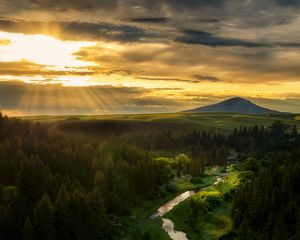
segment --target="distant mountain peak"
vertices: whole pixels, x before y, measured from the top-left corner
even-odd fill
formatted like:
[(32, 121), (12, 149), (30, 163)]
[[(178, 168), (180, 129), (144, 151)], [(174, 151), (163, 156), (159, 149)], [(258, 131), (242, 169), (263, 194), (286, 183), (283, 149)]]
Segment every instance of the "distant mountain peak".
[(228, 99), (222, 102), (250, 102), (250, 101), (244, 98), (240, 97), (235, 97)]
[(240, 97), (234, 97), (229, 99), (228, 99), (218, 103), (193, 109), (185, 111), (186, 112), (227, 112), (236, 113), (251, 114), (255, 115), (264, 114), (279, 113), (278, 111), (272, 110), (259, 106), (244, 98)]

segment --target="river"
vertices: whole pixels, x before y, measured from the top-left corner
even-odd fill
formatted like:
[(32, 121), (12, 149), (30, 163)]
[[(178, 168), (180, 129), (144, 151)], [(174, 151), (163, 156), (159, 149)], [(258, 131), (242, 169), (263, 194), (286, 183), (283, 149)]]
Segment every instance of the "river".
[[(163, 205), (158, 209), (156, 213), (151, 216), (153, 218), (159, 217), (162, 218), (163, 224), (162, 223), (162, 228), (166, 231), (172, 240), (188, 240), (186, 233), (180, 231), (176, 231), (174, 228), (174, 224), (170, 219), (162, 217), (166, 214), (166, 213), (170, 211), (177, 205), (192, 196), (198, 191), (187, 191), (177, 196)], [(226, 173), (219, 174), (216, 178), (216, 179), (214, 183), (215, 184), (219, 182), (223, 180), (222, 179), (227, 173), (229, 169), (229, 167), (226, 168)], [(202, 188), (203, 191), (206, 188)]]

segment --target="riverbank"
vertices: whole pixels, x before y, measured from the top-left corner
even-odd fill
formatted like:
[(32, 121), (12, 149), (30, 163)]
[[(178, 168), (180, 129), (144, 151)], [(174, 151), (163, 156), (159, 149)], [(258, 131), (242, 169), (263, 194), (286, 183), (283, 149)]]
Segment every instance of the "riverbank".
[[(231, 206), (230, 193), (239, 185), (239, 172), (230, 167), (228, 175), (223, 178), (223, 180), (218, 182), (218, 184), (211, 186), (189, 198), (178, 205), (172, 210), (165, 215), (165, 217), (170, 219), (174, 224), (176, 230), (187, 233), (187, 238), (190, 240), (208, 240), (217, 239), (232, 229), (232, 223), (230, 214), (232, 205)], [(191, 209), (191, 200), (195, 201), (196, 209)]]
[(116, 239), (117, 240), (121, 239), (124, 240), (145, 239), (166, 240), (170, 240), (170, 238), (166, 232), (162, 228), (163, 223), (161, 218), (150, 218), (151, 215), (156, 212), (158, 208), (182, 193), (191, 190), (202, 188), (204, 188), (213, 184), (216, 178), (221, 172), (225, 168), (217, 166), (215, 167), (206, 168), (205, 175), (202, 179), (201, 183), (194, 184), (190, 181), (191, 177), (187, 175), (175, 178), (172, 183), (177, 191), (173, 193), (168, 193), (162, 198), (157, 199), (149, 201), (144, 201), (141, 205), (136, 207), (131, 210), (131, 216), (122, 218), (121, 223), (126, 232)]

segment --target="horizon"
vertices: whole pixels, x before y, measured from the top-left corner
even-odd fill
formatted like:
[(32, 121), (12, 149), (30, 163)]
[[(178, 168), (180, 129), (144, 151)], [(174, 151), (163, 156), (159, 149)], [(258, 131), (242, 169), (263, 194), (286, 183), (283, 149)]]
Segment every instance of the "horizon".
[[(149, 112), (125, 112), (127, 111), (121, 112), (108, 112), (95, 114), (91, 113), (67, 113), (55, 113), (35, 114), (35, 113), (24, 115), (11, 115), (4, 112), (0, 110), (1, 113), (10, 117), (29, 117), (27, 118), (34, 117), (45, 117), (50, 116), (48, 117), (53, 117), (58, 116), (56, 117), (68, 116), (72, 117), (81, 116), (106, 116), (131, 115), (150, 115), (155, 114), (153, 115), (166, 114), (175, 114), (179, 113), (186, 114), (210, 114), (208, 113), (215, 114), (219, 113), (224, 114), (233, 114), (238, 112), (219, 111), (215, 111), (209, 112), (205, 111), (195, 112), (192, 111), (195, 110), (199, 108), (212, 106), (234, 99), (242, 99), (250, 102), (250, 103), (263, 108), (273, 111), (278, 112), (278, 114), (296, 114), (294, 115), (300, 114), (300, 112), (288, 112), (278, 111), (277, 109), (267, 108), (264, 107), (257, 104), (251, 100), (243, 97), (235, 96), (236, 97), (232, 97), (221, 100), (217, 102), (213, 102), (209, 104), (200, 106), (196, 106), (196, 108), (183, 109), (183, 110), (169, 112), (165, 111)], [(240, 113), (238, 114), (247, 115), (253, 115), (254, 114), (247, 113)]]
[(246, 98), (258, 105), (278, 111), (296, 113), (300, 112), (299, 64), (300, 58), (300, 6), (299, 1), (284, 1), (270, 0), (267, 4), (257, 0), (173, 1), (126, 0), (122, 1), (90, 0), (84, 2), (72, 1), (11, 1), (5, 0), (0, 2), (0, 108), (3, 113), (13, 116), (36, 115), (81, 115), (153, 113), (176, 112), (216, 103), (234, 96)]
[[(257, 104), (246, 98), (238, 97), (240, 96), (234, 96), (236, 97), (227, 98), (218, 102), (214, 102), (210, 104), (196, 107), (196, 108), (183, 109), (183, 110), (171, 112), (120, 112), (92, 114), (87, 113), (77, 114), (79, 113), (69, 114), (39, 114), (17, 115), (8, 115), (4, 113), (6, 112), (2, 112), (3, 115), (6, 115), (12, 117), (23, 117), (27, 118), (36, 117), (70, 117), (91, 116), (109, 116), (130, 115), (149, 115), (170, 114), (170, 115), (179, 113), (186, 114), (196, 114), (194, 113), (201, 114), (229, 114), (229, 115), (234, 113), (236, 112), (227, 112), (218, 111), (220, 112), (215, 111), (209, 112), (205, 111), (195, 112), (192, 111), (199, 108), (213, 106), (217, 104), (225, 102), (229, 100), (236, 99), (242, 99), (247, 101), (251, 104), (253, 104), (259, 107), (266, 108), (263, 106), (257, 105)], [(300, 112), (286, 112), (278, 111), (275, 109), (271, 109), (267, 108), (265, 109), (277, 112), (279, 113), (277, 114), (296, 114), (294, 115), (300, 114)], [(258, 115), (256, 114), (244, 113), (240, 113), (238, 114), (247, 115)], [(267, 114), (272, 114), (270, 113), (264, 113)], [(236, 114), (238, 113), (237, 111)]]

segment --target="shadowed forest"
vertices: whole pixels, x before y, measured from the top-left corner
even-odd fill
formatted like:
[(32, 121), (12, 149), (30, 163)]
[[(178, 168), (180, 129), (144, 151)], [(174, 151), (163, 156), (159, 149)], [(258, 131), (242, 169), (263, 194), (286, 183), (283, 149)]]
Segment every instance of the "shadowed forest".
[[(118, 137), (94, 138), (87, 138), (53, 129), (48, 125), (0, 115), (0, 239), (44, 240), (59, 239), (83, 239), (169, 239), (160, 227), (160, 219), (150, 220), (148, 215), (161, 203), (184, 191), (201, 186), (209, 176), (206, 170), (214, 166), (224, 168), (231, 165), (238, 173), (238, 184), (223, 191), (219, 189), (222, 194), (204, 194), (194, 197), (186, 204), (188, 220), (183, 224), (183, 228), (191, 227), (195, 232), (199, 231), (201, 219), (223, 204), (229, 204), (228, 217), (233, 221), (228, 230), (219, 239), (300, 239), (300, 192), (300, 137), (295, 126), (290, 126), (275, 120), (270, 127), (258, 126), (238, 128), (226, 134), (207, 131), (193, 131), (173, 134), (170, 130), (158, 133), (136, 133)], [(149, 228), (143, 226), (143, 221), (147, 221)], [(194, 234), (187, 233), (191, 240)], [(179, 184), (178, 179), (184, 181)]]

